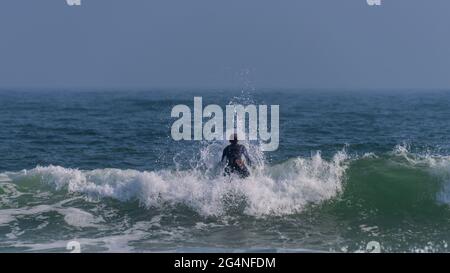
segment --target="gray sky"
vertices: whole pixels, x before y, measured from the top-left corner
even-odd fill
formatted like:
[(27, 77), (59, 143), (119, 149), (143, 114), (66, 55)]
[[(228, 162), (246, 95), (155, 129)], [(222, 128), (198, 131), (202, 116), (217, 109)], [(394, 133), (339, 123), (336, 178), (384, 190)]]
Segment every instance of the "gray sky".
[(82, 87), (86, 88), (217, 87), (240, 86), (247, 83), (254, 87), (335, 88), (450, 88), (450, 0), (384, 0), (381, 7), (369, 7), (364, 0), (82, 0), (82, 7), (68, 7), (64, 0), (2, 0), (0, 4), (0, 88), (73, 88)]

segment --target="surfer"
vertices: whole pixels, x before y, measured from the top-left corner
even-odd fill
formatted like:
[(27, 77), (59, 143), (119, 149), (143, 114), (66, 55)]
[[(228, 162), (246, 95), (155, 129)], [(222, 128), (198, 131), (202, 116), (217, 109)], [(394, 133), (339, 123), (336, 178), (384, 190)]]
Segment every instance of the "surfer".
[(250, 173), (242, 158), (243, 155), (250, 166), (251, 165), (251, 161), (246, 148), (242, 145), (238, 144), (237, 134), (233, 134), (230, 138), (230, 142), (231, 144), (226, 147), (223, 151), (223, 153), (221, 161), (223, 162), (226, 157), (227, 166), (226, 166), (224, 171), (224, 175), (230, 175), (233, 173), (237, 173), (240, 178), (244, 178), (249, 177)]

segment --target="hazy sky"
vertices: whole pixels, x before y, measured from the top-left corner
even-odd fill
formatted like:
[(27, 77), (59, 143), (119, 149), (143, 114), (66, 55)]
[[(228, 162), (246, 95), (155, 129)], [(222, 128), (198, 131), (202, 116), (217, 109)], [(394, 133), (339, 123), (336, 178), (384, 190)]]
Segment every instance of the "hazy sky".
[(136, 88), (167, 87), (216, 87), (239, 86), (247, 83), (254, 87), (337, 88), (450, 88), (450, 0), (384, 0), (381, 7), (369, 7), (364, 0), (82, 0), (81, 7), (69, 7), (64, 0), (2, 0), (0, 4), (0, 88), (22, 87), (29, 88), (89, 87)]

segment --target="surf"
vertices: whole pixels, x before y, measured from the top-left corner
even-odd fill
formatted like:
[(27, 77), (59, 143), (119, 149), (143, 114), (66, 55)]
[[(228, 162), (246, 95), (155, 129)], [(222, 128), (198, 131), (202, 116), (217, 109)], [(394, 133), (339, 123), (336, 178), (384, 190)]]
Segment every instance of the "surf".
[(207, 216), (224, 214), (226, 210), (224, 206), (224, 197), (233, 192), (244, 196), (248, 203), (243, 213), (255, 216), (292, 214), (300, 211), (309, 203), (317, 203), (323, 200), (331, 198), (342, 190), (342, 178), (345, 167), (341, 165), (345, 156), (338, 154), (330, 163), (323, 159), (319, 153), (308, 159), (296, 158), (280, 164), (254, 171), (248, 179), (230, 179), (221, 175), (213, 176), (199, 169), (146, 171), (111, 169), (82, 170), (66, 168), (59, 166), (39, 166), (33, 169), (19, 172), (5, 174), (14, 183), (26, 187), (31, 186), (35, 183), (48, 186), (57, 191), (65, 191), (69, 193), (80, 193), (91, 199), (113, 198), (122, 202), (138, 201), (141, 205), (147, 208), (160, 208), (164, 206), (174, 206), (182, 204), (187, 206), (199, 214)]
[[(150, 171), (110, 168), (87, 170), (48, 165), (15, 172), (4, 172), (0, 174), (0, 228), (11, 227), (13, 231), (7, 236), (18, 237), (22, 231), (14, 231), (14, 226), (25, 221), (43, 221), (37, 230), (46, 230), (48, 225), (56, 223), (65, 229), (90, 230), (115, 230), (132, 219), (133, 225), (127, 238), (152, 236), (154, 232), (164, 237), (168, 231), (176, 239), (178, 229), (196, 230), (201, 229), (213, 230), (223, 226), (231, 228), (238, 222), (249, 224), (255, 221), (260, 225), (275, 228), (273, 222), (281, 231), (294, 225), (299, 235), (311, 228), (316, 229), (320, 238), (322, 232), (336, 232), (342, 236), (351, 238), (346, 249), (359, 249), (358, 238), (376, 238), (387, 235), (393, 246), (396, 241), (402, 249), (414, 249), (420, 251), (424, 243), (417, 239), (430, 240), (429, 235), (422, 237), (422, 232), (431, 228), (445, 227), (450, 216), (450, 157), (445, 155), (411, 152), (409, 147), (401, 145), (386, 153), (351, 154), (346, 147), (328, 158), (316, 151), (308, 157), (297, 156), (278, 163), (269, 163), (261, 153), (258, 158), (257, 145), (248, 145), (258, 161), (249, 178), (243, 179), (224, 177), (220, 168), (210, 160), (222, 146), (219, 142), (204, 146), (190, 164)], [(405, 236), (415, 236), (417, 245), (402, 246)], [(397, 231), (398, 227), (411, 229), (411, 234)], [(432, 249), (442, 249), (443, 245), (437, 243)], [(351, 227), (342, 231), (340, 225)], [(128, 243), (123, 242), (123, 247), (129, 248)], [(302, 245), (313, 250), (312, 245)], [(334, 249), (328, 251), (344, 251)]]
[[(284, 215), (300, 213), (309, 205), (317, 205), (329, 200), (363, 202), (364, 206), (386, 211), (407, 210), (419, 210), (424, 206), (450, 204), (450, 156), (413, 155), (400, 149), (384, 155), (349, 156), (345, 150), (337, 152), (331, 159), (324, 159), (320, 152), (314, 153), (310, 158), (296, 157), (274, 165), (262, 163), (253, 169), (251, 176), (245, 179), (223, 177), (220, 170), (215, 169), (213, 164), (198, 164), (190, 169), (166, 169), (150, 171), (111, 169), (80, 170), (58, 166), (39, 166), (33, 169), (16, 172), (6, 172), (1, 175), (1, 191), (10, 194), (10, 199), (20, 196), (16, 186), (32, 189), (46, 186), (55, 191), (81, 194), (92, 200), (110, 198), (123, 202), (135, 201), (147, 208), (158, 208), (183, 204), (202, 216), (222, 216), (226, 210), (224, 198), (231, 193), (243, 196), (247, 203), (244, 213), (251, 216)], [(210, 159), (207, 152), (203, 159)]]

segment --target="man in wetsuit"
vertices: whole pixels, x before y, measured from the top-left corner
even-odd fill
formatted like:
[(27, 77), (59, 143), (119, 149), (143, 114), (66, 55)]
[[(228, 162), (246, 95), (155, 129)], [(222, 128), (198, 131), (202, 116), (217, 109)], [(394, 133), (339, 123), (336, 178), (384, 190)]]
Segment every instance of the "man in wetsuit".
[(245, 146), (238, 144), (237, 134), (235, 134), (231, 137), (230, 142), (231, 144), (226, 147), (223, 151), (222, 159), (222, 163), (226, 157), (227, 165), (225, 169), (224, 175), (231, 175), (232, 173), (236, 173), (242, 178), (247, 178), (250, 174), (243, 160), (242, 161), (242, 156), (244, 156), (247, 162), (251, 165), (251, 161)]

